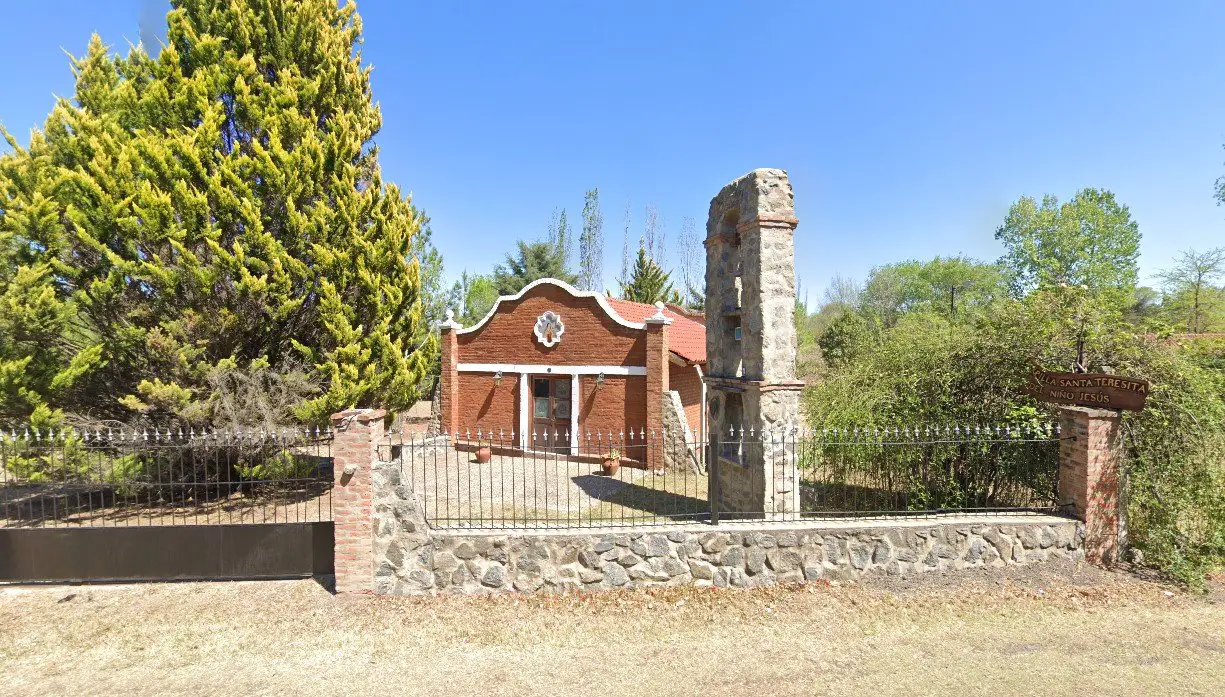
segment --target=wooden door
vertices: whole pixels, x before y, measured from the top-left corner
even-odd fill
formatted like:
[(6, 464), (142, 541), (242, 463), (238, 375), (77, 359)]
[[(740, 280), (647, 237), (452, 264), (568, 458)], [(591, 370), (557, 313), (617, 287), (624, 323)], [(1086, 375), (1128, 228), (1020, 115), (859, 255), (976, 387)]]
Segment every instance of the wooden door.
[(558, 452), (569, 451), (571, 424), (571, 378), (567, 376), (532, 376), (532, 427), (535, 437), (531, 447), (537, 450), (545, 450)]

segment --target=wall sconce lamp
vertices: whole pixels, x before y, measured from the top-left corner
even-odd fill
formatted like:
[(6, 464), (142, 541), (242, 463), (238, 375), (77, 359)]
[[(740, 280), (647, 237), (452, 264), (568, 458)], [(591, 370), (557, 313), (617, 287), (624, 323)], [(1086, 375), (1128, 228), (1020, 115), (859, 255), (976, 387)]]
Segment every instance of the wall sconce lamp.
[(602, 387), (605, 381), (605, 375), (602, 371), (596, 376), (596, 387), (597, 391), (600, 387)]
[(499, 370), (494, 373), (494, 381), (495, 387), (500, 386), (503, 378), (503, 374), (501, 370)]

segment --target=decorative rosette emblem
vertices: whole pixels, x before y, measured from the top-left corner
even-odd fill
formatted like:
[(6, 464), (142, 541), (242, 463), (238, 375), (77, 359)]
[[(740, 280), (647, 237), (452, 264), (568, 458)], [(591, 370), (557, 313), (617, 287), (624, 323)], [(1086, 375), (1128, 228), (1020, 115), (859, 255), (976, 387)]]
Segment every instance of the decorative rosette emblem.
[(564, 325), (560, 316), (556, 313), (552, 311), (545, 311), (537, 320), (534, 327), (534, 333), (538, 341), (546, 347), (552, 347), (559, 343), (564, 330)]

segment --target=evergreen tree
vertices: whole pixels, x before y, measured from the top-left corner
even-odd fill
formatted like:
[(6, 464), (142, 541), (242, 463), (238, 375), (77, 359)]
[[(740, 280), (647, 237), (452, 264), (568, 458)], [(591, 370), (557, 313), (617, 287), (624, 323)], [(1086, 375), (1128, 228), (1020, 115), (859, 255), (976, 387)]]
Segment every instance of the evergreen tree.
[(474, 324), (482, 319), (489, 311), (499, 297), (492, 277), (488, 275), (469, 274), (465, 269), (450, 291), (448, 305), (455, 310), (456, 320), (467, 326)]
[(424, 304), (424, 319), (423, 330), (432, 333), (444, 318), (448, 303), (449, 294), (444, 288), (442, 255), (433, 244), (432, 237), (433, 233), (428, 216), (423, 214), (420, 230), (413, 238), (411, 257), (417, 260), (420, 268), (421, 298)]
[[(6, 303), (2, 323), (27, 325), (47, 335), (7, 337), (0, 346), (0, 380), (9, 413), (56, 407), (125, 419), (133, 412), (205, 418), (210, 402), (209, 376), (220, 370), (308, 365), (322, 391), (297, 409), (298, 417), (317, 421), (344, 407), (374, 405), (397, 409), (411, 404), (437, 348), (424, 324), (420, 267), (412, 253), (424, 217), (394, 185), (384, 185), (372, 140), (382, 124), (359, 49), (362, 25), (352, 3), (340, 6), (333, 0), (173, 0), (165, 46), (155, 59), (137, 45), (124, 57), (111, 55), (97, 35), (73, 66), (77, 78), (74, 99), (60, 99), (26, 149), (5, 133), (14, 151), (0, 159), (0, 244), (14, 253), (3, 267)], [(24, 360), (26, 376), (12, 378)]]
[(528, 284), (542, 278), (554, 278), (574, 285), (577, 281), (577, 276), (569, 272), (564, 254), (556, 245), (550, 242), (527, 243), (520, 240), (517, 244), (517, 255), (508, 254), (504, 263), (494, 267), (493, 283), (498, 295), (512, 295), (517, 293)]
[(629, 282), (621, 284), (621, 294), (624, 299), (644, 303), (652, 304), (660, 301), (678, 303), (682, 300), (670, 281), (670, 274), (649, 257), (645, 246), (640, 246), (636, 260), (631, 272)]
[(691, 310), (701, 312), (705, 312), (705, 283), (699, 285), (687, 284), (683, 294), (684, 305)]

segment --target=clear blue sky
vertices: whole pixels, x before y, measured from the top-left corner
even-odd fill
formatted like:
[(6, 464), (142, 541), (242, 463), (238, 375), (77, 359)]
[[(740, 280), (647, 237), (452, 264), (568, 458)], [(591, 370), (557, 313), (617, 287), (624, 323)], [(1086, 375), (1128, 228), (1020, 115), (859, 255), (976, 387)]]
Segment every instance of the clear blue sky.
[[(599, 186), (604, 204), (607, 284), (619, 270), (623, 210), (630, 201), (636, 240), (646, 203), (657, 205), (672, 243), (686, 215), (704, 225), (709, 199), (727, 182), (756, 166), (788, 169), (797, 194), (797, 271), (814, 300), (834, 273), (862, 280), (872, 266), (908, 258), (961, 253), (993, 260), (1001, 252), (992, 235), (1011, 201), (1024, 194), (1069, 196), (1085, 185), (1108, 188), (1130, 207), (1144, 235), (1140, 268), (1147, 279), (1183, 248), (1225, 245), (1225, 209), (1215, 206), (1212, 182), (1225, 172), (1225, 2), (781, 2), (762, 5), (746, 2), (411, 2), (407, 0), (359, 0), (365, 26), (365, 58), (374, 65), (374, 91), (385, 116), (379, 144), (386, 179), (401, 184), (430, 215), (449, 272), (488, 270), (520, 238), (543, 237), (552, 210), (564, 206), (576, 222), (586, 188)], [(0, 29), (0, 64), (8, 66), (0, 91), (0, 120), (23, 137), (52, 107), (52, 94), (71, 94), (72, 80), (64, 50), (80, 55), (94, 30), (119, 50), (161, 22), (162, 0), (43, 0), (7, 3)]]

